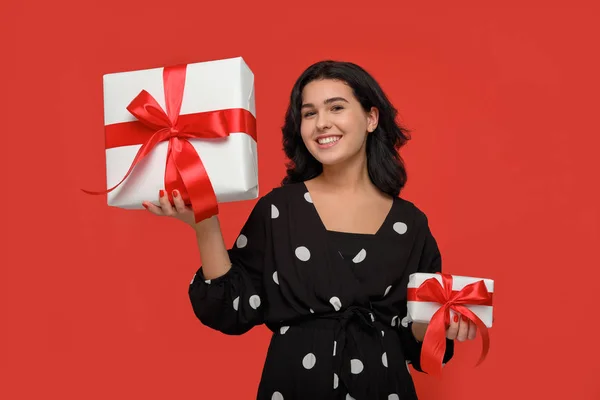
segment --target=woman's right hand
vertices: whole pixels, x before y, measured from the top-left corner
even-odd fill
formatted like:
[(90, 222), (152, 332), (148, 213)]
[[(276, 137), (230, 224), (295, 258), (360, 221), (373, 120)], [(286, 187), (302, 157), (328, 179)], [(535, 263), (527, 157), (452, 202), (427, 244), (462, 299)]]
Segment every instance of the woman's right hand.
[(154, 215), (172, 217), (185, 223), (194, 229), (196, 234), (198, 248), (202, 257), (203, 267), (203, 273), (206, 279), (214, 279), (225, 274), (231, 267), (231, 262), (222, 235), (219, 222), (216, 216), (211, 217), (196, 223), (194, 213), (191, 207), (186, 206), (181, 197), (180, 193), (176, 190), (172, 192), (174, 206), (170, 203), (169, 199), (164, 190), (159, 191), (159, 207), (148, 201), (142, 202), (143, 206)]
[(160, 207), (148, 201), (144, 201), (142, 204), (148, 211), (155, 215), (172, 217), (185, 223), (195, 229), (196, 227), (195, 219), (193, 210), (190, 207), (186, 206), (180, 194), (177, 190), (174, 190), (172, 194), (173, 198), (174, 206), (170, 203), (168, 196), (164, 190), (159, 190), (159, 199)]

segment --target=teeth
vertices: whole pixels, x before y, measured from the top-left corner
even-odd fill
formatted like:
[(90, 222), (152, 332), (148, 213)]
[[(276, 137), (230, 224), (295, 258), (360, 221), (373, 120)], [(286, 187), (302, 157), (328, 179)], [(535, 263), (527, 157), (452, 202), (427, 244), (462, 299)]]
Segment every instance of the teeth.
[(326, 144), (335, 142), (339, 140), (341, 138), (339, 137), (326, 137), (328, 138), (318, 139), (318, 143), (321, 144)]

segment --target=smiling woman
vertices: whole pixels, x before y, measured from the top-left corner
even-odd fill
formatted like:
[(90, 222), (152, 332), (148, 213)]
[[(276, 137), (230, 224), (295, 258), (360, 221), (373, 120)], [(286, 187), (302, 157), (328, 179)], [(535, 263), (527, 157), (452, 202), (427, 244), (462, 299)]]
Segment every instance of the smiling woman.
[(374, 106), (367, 112), (363, 110), (361, 106), (352, 93), (352, 89), (346, 84), (338, 80), (321, 79), (313, 81), (305, 86), (303, 93), (304, 104), (300, 107), (303, 111), (302, 115), (301, 132), (302, 139), (311, 155), (322, 164), (335, 165), (345, 162), (356, 156), (365, 157), (366, 153), (363, 148), (366, 144), (367, 136), (365, 132), (372, 133), (377, 125), (378, 110)]
[[(406, 172), (398, 150), (408, 139), (406, 131), (396, 123), (396, 112), (375, 80), (363, 69), (353, 63), (325, 61), (310, 66), (294, 84), (283, 130), (284, 151), (290, 160), (283, 183), (259, 199), (232, 248), (226, 250), (217, 216), (195, 224), (191, 212), (174, 192), (174, 208), (163, 194), (160, 208), (149, 205), (149, 210), (158, 215), (174, 216), (194, 227), (203, 264), (196, 272), (189, 287), (189, 294), (195, 315), (204, 325), (228, 334), (242, 334), (259, 324), (266, 324), (273, 332), (257, 395), (258, 400), (336, 399), (340, 400), (417, 399), (408, 364), (420, 371), (421, 342), (427, 325), (412, 324), (407, 318), (407, 281), (412, 272), (441, 272), (441, 255), (424, 213), (411, 202), (398, 197), (406, 182)], [(452, 339), (472, 338), (474, 331), (459, 319), (449, 324), (444, 362), (450, 361), (454, 350)]]
[[(403, 161), (398, 151), (410, 138), (407, 129), (397, 123), (397, 111), (374, 78), (358, 65), (346, 62), (322, 61), (311, 66), (299, 77), (291, 93), (290, 102), (282, 129), (284, 150), (290, 161), (284, 183), (302, 182), (315, 177), (322, 173), (324, 164), (339, 164), (357, 157), (361, 163), (365, 163), (370, 178), (381, 191), (392, 196), (397, 196), (406, 183), (407, 176)], [(313, 141), (330, 137), (334, 140), (344, 138), (346, 148), (336, 150), (336, 155), (317, 151), (334, 146), (316, 146)]]

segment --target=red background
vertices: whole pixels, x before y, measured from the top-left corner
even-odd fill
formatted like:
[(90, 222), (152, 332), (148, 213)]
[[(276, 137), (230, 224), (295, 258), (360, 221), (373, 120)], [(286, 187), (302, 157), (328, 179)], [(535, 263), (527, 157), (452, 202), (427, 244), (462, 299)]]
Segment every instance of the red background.
[[(348, 2), (147, 1), (41, 1), (3, 0), (0, 15), (2, 52), (1, 129), (2, 242), (0, 280), (0, 399), (254, 399), (270, 333), (262, 326), (241, 337), (227, 337), (202, 326), (193, 315), (187, 295), (188, 284), (200, 263), (192, 232), (176, 221), (154, 217), (146, 213), (106, 207), (104, 197), (85, 196), (79, 188), (97, 188), (104, 183), (102, 77), (104, 73), (243, 56), (256, 75), (261, 194), (278, 184), (284, 172), (279, 129), (294, 79), (312, 62), (325, 58), (353, 60), (374, 73), (400, 111), (403, 122), (413, 130), (413, 139), (404, 151), (410, 179), (404, 195), (427, 212), (443, 254), (445, 271), (496, 279), (495, 314), (491, 352), (485, 363), (474, 369), (481, 342), (458, 343), (456, 359), (447, 366), (442, 380), (413, 373), (422, 399), (595, 399), (600, 399), (598, 325), (594, 319), (600, 275), (597, 251), (600, 243), (598, 157), (599, 32), (597, 2), (482, 3), (412, 2)], [(228, 246), (232, 244), (254, 201), (223, 205), (221, 218)]]

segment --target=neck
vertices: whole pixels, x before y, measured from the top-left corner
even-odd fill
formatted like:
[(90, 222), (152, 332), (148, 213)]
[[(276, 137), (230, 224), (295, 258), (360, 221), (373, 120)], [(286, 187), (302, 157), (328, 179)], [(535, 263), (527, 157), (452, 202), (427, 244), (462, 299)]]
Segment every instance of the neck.
[(338, 192), (351, 193), (359, 191), (370, 190), (375, 188), (369, 177), (368, 173), (366, 156), (358, 160), (349, 160), (345, 163), (334, 165), (324, 165), (322, 174), (319, 176), (319, 180), (333, 190)]

